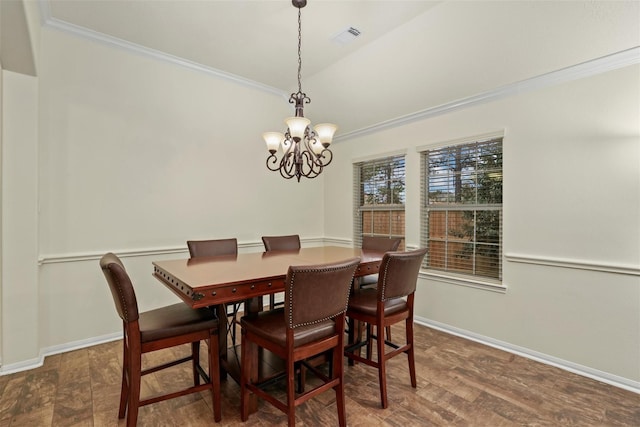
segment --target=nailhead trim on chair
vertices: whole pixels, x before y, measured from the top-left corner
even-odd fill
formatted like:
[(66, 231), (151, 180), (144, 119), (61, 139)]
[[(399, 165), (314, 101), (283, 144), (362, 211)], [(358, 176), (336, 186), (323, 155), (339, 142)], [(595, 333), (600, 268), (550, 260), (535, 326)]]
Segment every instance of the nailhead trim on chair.
[[(306, 322), (299, 324), (295, 325), (291, 322), (292, 316), (293, 300), (292, 287), (289, 287), (289, 327), (294, 328), (311, 325), (323, 322), (331, 319), (347, 311), (348, 305), (348, 298), (346, 299), (347, 303), (345, 305), (344, 309), (333, 315), (328, 316), (324, 318), (316, 320), (312, 322)], [(321, 269), (308, 269), (306, 270), (300, 270), (300, 272), (315, 272)], [(336, 268), (326, 271), (337, 271), (341, 269), (345, 269), (350, 267), (342, 267), (340, 268)], [(290, 283), (293, 283), (295, 276), (296, 272), (293, 272)], [(352, 283), (355, 275), (355, 271), (351, 279)], [(350, 288), (348, 288), (346, 293), (350, 293)]]
[[(114, 274), (113, 276), (117, 283), (119, 292), (119, 296), (122, 302), (122, 304), (124, 311), (124, 316), (126, 320), (124, 321), (128, 322), (130, 321), (129, 318), (127, 309), (127, 305), (124, 298), (121, 283), (117, 278), (117, 275)], [(108, 269), (111, 270), (111, 265), (110, 265), (106, 268), (110, 268)]]
[(389, 264), (390, 264), (391, 258), (387, 258), (384, 268), (384, 279), (382, 285), (381, 293), (382, 297), (382, 301), (385, 302), (386, 300), (385, 292), (386, 290), (387, 272)]

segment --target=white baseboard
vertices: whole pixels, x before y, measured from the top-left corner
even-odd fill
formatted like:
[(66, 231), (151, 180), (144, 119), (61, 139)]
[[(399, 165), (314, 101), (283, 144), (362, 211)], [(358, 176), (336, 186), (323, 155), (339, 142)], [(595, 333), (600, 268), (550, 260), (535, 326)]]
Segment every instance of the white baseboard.
[(617, 387), (636, 393), (640, 394), (640, 382), (621, 377), (561, 359), (542, 353), (508, 343), (435, 321), (421, 317), (415, 315), (414, 319), (415, 323), (476, 342), (546, 364), (586, 377)]

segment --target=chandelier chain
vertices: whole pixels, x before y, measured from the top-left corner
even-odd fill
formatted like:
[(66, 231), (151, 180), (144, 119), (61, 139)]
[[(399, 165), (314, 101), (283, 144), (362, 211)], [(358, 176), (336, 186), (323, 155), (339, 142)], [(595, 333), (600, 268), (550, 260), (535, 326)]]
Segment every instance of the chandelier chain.
[(301, 10), (302, 9), (298, 8), (298, 73), (297, 77), (298, 81), (298, 92), (302, 92), (301, 87), (301, 68), (302, 64), (301, 55), (301, 40), (302, 42), (301, 33)]

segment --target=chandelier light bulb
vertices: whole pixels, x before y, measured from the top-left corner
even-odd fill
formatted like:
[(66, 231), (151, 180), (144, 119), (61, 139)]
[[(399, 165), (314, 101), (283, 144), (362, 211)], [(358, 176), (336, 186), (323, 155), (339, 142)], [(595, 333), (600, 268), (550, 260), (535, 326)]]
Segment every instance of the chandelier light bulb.
[(288, 117), (285, 121), (288, 127), (291, 137), (298, 141), (304, 137), (305, 131), (307, 127), (310, 123), (310, 120), (303, 117)]
[(324, 148), (327, 148), (331, 143), (334, 135), (337, 129), (336, 125), (329, 123), (323, 123), (321, 124), (317, 124), (314, 128), (320, 142)]
[(280, 145), (284, 140), (284, 135), (280, 132), (266, 132), (262, 134), (266, 143), (268, 151), (273, 154), (277, 151)]

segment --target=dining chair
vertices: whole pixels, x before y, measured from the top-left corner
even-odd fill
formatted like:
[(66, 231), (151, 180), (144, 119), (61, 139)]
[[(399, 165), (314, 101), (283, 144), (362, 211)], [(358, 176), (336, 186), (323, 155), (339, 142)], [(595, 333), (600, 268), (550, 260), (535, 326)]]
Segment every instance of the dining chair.
[(205, 257), (227, 255), (237, 255), (238, 251), (236, 238), (230, 238), (226, 239), (196, 240), (188, 240), (187, 244), (191, 258)]
[[(402, 239), (400, 238), (393, 238), (377, 236), (363, 236), (361, 246), (363, 250), (367, 250), (381, 252), (397, 251)], [(373, 286), (374, 288), (378, 281), (378, 274), (372, 274), (370, 275), (359, 277), (359, 283), (360, 287)]]
[[(187, 244), (191, 259), (195, 259), (207, 257), (220, 256), (230, 256), (237, 255), (238, 251), (237, 238), (228, 238), (226, 239), (192, 240), (187, 240)], [(224, 304), (224, 311), (228, 319), (227, 326), (227, 332), (231, 337), (234, 347), (236, 343), (236, 331), (235, 326), (237, 323), (237, 314), (242, 303), (236, 303), (234, 304)]]
[[(416, 383), (413, 331), (414, 298), (419, 270), (427, 249), (419, 249), (414, 251), (402, 252), (387, 252), (381, 262), (377, 288), (366, 288), (354, 291), (350, 298), (346, 315), (350, 323), (350, 330), (353, 330), (353, 322), (357, 320), (367, 324), (365, 341), (358, 341), (346, 347), (344, 353), (347, 358), (360, 362), (378, 369), (381, 404), (383, 408), (388, 408), (388, 403), (386, 381), (386, 361), (400, 354), (407, 354), (411, 384), (415, 389)], [(405, 320), (405, 343), (400, 345), (384, 339), (384, 333), (380, 338), (380, 332), (386, 327)], [(367, 354), (366, 358), (360, 356), (358, 350), (363, 346), (367, 346)], [(372, 348), (374, 338), (376, 342), (377, 360), (372, 358)], [(386, 346), (392, 347), (392, 351), (386, 353)], [(372, 329), (375, 325), (377, 335), (373, 335)]]
[[(292, 251), (299, 250), (301, 246), (299, 235), (284, 235), (280, 236), (262, 236), (262, 239), (264, 246), (266, 252), (275, 251)], [(269, 309), (272, 310), (283, 305), (283, 302), (277, 303), (275, 302), (276, 294), (269, 294)]]
[[(121, 419), (127, 416), (126, 426), (133, 427), (137, 422), (139, 407), (188, 394), (209, 390), (212, 394), (212, 404), (215, 422), (221, 421), (219, 364), (218, 353), (218, 321), (214, 312), (208, 308), (192, 309), (183, 302), (144, 312), (139, 312), (135, 292), (129, 276), (121, 260), (114, 253), (107, 253), (100, 259), (100, 265), (109, 287), (119, 316), (123, 323), (123, 359), (121, 391), (118, 417)], [(192, 363), (193, 379), (193, 386), (181, 390), (159, 395), (140, 400), (141, 380), (142, 376), (189, 361)], [(191, 343), (191, 355), (157, 366), (142, 369), (142, 354), (159, 350), (179, 346)], [(200, 343), (204, 339), (209, 347), (208, 375), (200, 364)], [(205, 383), (200, 383), (201, 376)]]
[[(355, 258), (339, 262), (312, 266), (290, 266), (285, 281), (285, 307), (242, 317), (241, 364), (241, 420), (248, 420), (248, 403), (251, 393), (267, 401), (288, 415), (288, 426), (295, 426), (295, 408), (309, 399), (329, 389), (335, 390), (339, 425), (346, 426), (343, 368), (344, 334), (345, 314), (349, 298), (351, 284), (360, 259)], [(264, 386), (273, 383), (256, 381), (258, 369), (257, 362), (259, 348), (266, 349), (285, 361), (286, 393), (286, 403), (269, 393)], [(295, 390), (295, 365), (298, 361), (304, 364), (306, 369), (320, 379), (322, 383), (307, 391)], [(305, 365), (306, 359), (331, 352), (331, 368), (328, 375), (311, 365)]]
[[(399, 238), (394, 238), (378, 236), (363, 236), (361, 248), (367, 250), (385, 253), (391, 251), (396, 251), (403, 239)], [(371, 287), (375, 288), (377, 284), (379, 275), (377, 273), (360, 277), (359, 276), (356, 288), (360, 288)], [(385, 331), (388, 340), (391, 340), (391, 327), (387, 326)]]

